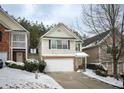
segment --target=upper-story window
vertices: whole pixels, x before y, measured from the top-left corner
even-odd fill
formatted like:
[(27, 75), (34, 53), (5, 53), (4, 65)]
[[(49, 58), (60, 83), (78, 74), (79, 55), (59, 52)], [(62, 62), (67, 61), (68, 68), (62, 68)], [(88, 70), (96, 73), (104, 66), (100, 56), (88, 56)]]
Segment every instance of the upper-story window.
[(51, 47), (51, 49), (70, 49), (70, 40), (52, 40), (48, 41), (52, 43), (51, 44), (49, 43)]
[(76, 51), (80, 51), (80, 42), (76, 42)]
[(25, 33), (21, 32), (14, 32), (12, 35), (12, 40), (11, 38), (12, 42), (11, 40), (12, 44), (11, 42), (12, 46), (11, 44), (12, 47), (21, 48), (25, 48), (26, 46), (26, 37)]
[(13, 34), (13, 41), (25, 41), (25, 34)]
[(0, 32), (0, 43), (2, 40), (2, 32)]

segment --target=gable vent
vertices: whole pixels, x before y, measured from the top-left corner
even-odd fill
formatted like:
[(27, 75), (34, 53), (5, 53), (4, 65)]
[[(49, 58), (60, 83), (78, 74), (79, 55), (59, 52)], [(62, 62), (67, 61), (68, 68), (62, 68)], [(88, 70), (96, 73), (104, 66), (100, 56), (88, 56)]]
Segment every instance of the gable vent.
[(59, 29), (56, 31), (61, 32), (61, 30)]

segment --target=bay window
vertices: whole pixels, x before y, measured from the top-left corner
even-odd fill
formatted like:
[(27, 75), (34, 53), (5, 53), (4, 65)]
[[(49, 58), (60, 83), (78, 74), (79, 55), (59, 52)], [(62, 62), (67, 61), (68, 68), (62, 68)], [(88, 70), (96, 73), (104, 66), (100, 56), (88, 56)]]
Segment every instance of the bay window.
[(26, 41), (26, 37), (25, 33), (20, 32), (16, 32), (12, 34), (12, 40), (11, 38), (12, 42), (12, 47), (14, 47), (25, 48), (26, 47), (26, 43), (25, 39)]

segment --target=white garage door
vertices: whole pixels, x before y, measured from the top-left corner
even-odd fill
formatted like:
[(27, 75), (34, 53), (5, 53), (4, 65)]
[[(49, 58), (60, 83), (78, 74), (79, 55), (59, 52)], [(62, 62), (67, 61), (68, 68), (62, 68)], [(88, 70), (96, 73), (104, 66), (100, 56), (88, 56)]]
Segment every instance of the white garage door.
[(8, 60), (7, 59), (7, 52), (0, 52), (0, 59), (2, 59), (4, 61)]
[(66, 71), (74, 71), (74, 67), (73, 60), (72, 58), (67, 58), (69, 59), (46, 59), (45, 61), (47, 65), (45, 70), (47, 71), (45, 72), (53, 72)]

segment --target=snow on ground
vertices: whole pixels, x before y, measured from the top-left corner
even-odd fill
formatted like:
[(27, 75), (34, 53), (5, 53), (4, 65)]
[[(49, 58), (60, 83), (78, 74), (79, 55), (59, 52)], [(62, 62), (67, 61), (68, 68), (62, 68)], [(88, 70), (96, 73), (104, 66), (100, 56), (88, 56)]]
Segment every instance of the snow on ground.
[(93, 71), (94, 70), (87, 69), (85, 70), (87, 71), (82, 73), (92, 78), (94, 78), (106, 83), (119, 87), (123, 87), (123, 81), (122, 80), (118, 80), (114, 78), (109, 76), (105, 77), (100, 76), (95, 74)]
[(1, 69), (0, 70), (0, 88), (14, 88), (12, 89), (18, 88), (23, 89), (21, 88), (26, 89), (39, 89), (37, 88), (41, 89), (48, 88), (52, 89), (56, 89), (61, 88), (59, 89), (63, 88), (53, 79), (49, 76), (42, 73), (38, 73), (38, 79), (35, 79), (35, 73), (28, 72), (23, 70), (14, 69), (6, 67)]
[(6, 63), (19, 65), (24, 66), (24, 63), (22, 62), (17, 62), (9, 60), (7, 60)]

